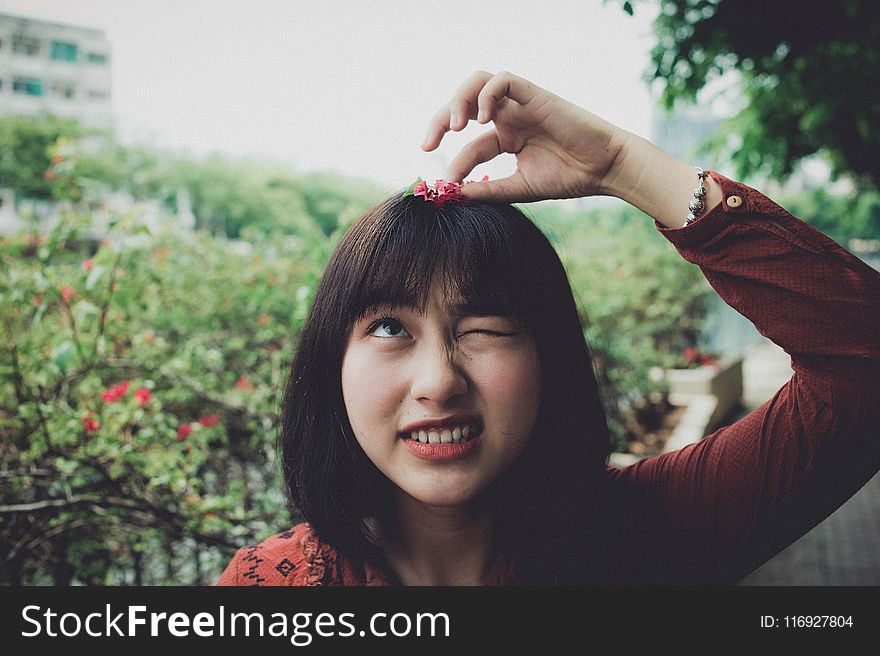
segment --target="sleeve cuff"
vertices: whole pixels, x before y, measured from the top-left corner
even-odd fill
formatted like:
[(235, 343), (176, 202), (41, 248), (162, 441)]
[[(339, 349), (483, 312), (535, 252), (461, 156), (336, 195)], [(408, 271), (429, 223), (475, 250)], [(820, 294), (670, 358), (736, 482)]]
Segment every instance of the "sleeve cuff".
[(667, 228), (655, 220), (655, 226), (661, 234), (676, 246), (690, 246), (708, 241), (723, 230), (740, 215), (746, 215), (761, 211), (769, 204), (784, 212), (781, 207), (777, 206), (759, 192), (741, 183), (733, 181), (713, 171), (707, 171), (712, 179), (721, 188), (722, 196), (721, 202), (689, 225), (676, 228)]

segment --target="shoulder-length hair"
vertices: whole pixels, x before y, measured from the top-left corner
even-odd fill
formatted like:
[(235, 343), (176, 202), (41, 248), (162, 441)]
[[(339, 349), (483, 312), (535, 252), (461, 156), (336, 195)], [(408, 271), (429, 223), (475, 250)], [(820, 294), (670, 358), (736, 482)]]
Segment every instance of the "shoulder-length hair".
[(432, 282), (441, 281), (452, 297), (488, 312), (516, 316), (536, 342), (542, 379), (539, 412), (534, 431), (519, 458), (484, 494), (494, 515), (493, 534), (503, 552), (538, 582), (582, 582), (594, 580), (600, 557), (598, 551), (610, 438), (593, 365), (567, 275), (552, 245), (530, 219), (511, 205), (446, 203), (442, 208), (420, 198), (394, 196), (366, 213), (348, 230), (330, 257), (299, 339), (298, 349), (284, 395), (279, 438), (284, 478), (290, 502), (322, 540), (349, 557), (382, 560), (371, 531), (372, 519), (385, 517), (391, 502), (391, 483), (366, 457), (351, 429), (341, 391), (341, 365), (351, 327), (370, 310), (380, 305), (426, 307)]

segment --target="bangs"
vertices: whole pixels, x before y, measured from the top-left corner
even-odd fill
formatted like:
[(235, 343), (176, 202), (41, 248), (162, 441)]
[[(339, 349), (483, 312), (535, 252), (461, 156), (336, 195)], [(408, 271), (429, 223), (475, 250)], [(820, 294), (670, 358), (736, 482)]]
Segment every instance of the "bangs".
[(515, 247), (514, 217), (495, 206), (447, 204), (441, 208), (419, 198), (392, 198), (363, 218), (346, 238), (349, 246), (341, 248), (347, 260), (345, 288), (351, 290), (348, 300), (347, 323), (351, 325), (368, 313), (382, 307), (411, 307), (424, 314), (433, 286), (440, 285), (450, 305), (460, 306), (467, 314), (517, 316), (523, 308), (517, 273), (524, 264)]

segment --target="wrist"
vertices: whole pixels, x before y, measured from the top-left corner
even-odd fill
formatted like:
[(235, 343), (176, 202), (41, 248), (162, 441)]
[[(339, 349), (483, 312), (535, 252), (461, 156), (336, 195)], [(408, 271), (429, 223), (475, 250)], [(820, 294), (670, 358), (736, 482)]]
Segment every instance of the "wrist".
[[(696, 167), (681, 161), (664, 152), (648, 141), (634, 134), (627, 133), (613, 166), (606, 177), (607, 182), (603, 186), (603, 193), (619, 198), (641, 210), (669, 229), (684, 227), (689, 210), (689, 203), (694, 197), (694, 192), (699, 183)], [(706, 191), (704, 208), (700, 212), (701, 217), (721, 201), (721, 192), (708, 175), (704, 181)]]

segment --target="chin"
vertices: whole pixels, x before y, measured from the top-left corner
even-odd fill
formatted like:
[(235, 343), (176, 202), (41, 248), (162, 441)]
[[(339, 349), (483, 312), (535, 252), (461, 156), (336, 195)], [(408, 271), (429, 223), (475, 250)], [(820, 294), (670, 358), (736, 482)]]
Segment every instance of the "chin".
[(448, 486), (422, 486), (412, 487), (404, 490), (415, 500), (425, 505), (440, 508), (449, 508), (466, 506), (475, 502), (481, 490), (453, 483)]

